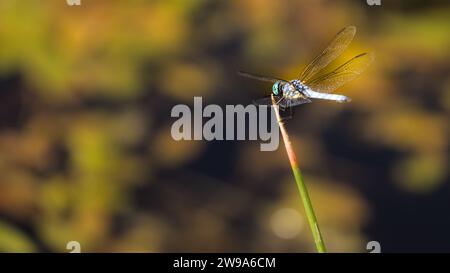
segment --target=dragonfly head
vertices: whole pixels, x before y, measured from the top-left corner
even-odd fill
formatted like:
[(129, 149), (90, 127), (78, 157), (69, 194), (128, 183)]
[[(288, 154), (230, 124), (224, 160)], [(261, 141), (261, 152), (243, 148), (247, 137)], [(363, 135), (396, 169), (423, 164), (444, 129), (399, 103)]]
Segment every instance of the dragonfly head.
[(272, 91), (273, 95), (278, 96), (280, 93), (280, 81), (276, 81), (273, 85), (272, 87)]

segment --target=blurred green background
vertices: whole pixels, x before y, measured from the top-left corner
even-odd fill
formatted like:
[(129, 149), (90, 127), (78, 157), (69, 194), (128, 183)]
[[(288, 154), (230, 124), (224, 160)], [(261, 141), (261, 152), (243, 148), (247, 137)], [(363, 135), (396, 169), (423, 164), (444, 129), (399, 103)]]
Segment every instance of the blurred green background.
[(241, 78), (235, 72), (240, 69), (289, 79), (297, 76), (301, 70), (343, 26), (354, 25), (359, 29), (355, 39), (340, 61), (364, 51), (375, 51), (376, 60), (363, 76), (337, 91), (354, 98), (351, 104), (317, 102), (299, 107), (288, 126), (328, 248), (334, 252), (366, 252), (366, 242), (373, 240), (379, 241), (383, 252), (450, 251), (449, 123), (450, 101), (450, 6), (447, 1), (383, 1), (380, 7), (369, 7), (365, 1), (280, 1), (258, 0), (234, 1), (140, 1), (82, 0), (82, 6), (68, 6), (64, 0), (40, 1), (0, 0), (0, 252), (66, 252), (66, 242), (79, 240), (82, 252), (191, 252), (272, 252), (276, 251), (315, 252), (314, 247), (284, 149), (273, 152), (260, 152), (258, 141), (173, 141), (170, 135), (171, 107), (180, 103), (192, 105), (194, 96), (202, 96), (204, 104), (250, 104), (252, 99), (269, 94), (270, 85)]

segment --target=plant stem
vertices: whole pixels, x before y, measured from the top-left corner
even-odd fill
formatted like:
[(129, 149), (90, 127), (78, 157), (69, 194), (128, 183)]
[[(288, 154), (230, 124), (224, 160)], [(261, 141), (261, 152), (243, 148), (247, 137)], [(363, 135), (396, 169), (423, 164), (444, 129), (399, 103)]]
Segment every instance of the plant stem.
[(282, 120), (279, 112), (279, 108), (276, 104), (274, 96), (272, 94), (272, 101), (277, 119), (283, 139), (290, 163), (300, 195), (302, 201), (305, 209), (306, 214), (312, 233), (316, 248), (319, 253), (325, 253), (326, 249), (319, 227), (318, 222), (313, 209), (312, 203), (309, 196), (307, 188), (305, 184), (300, 170), (298, 166), (296, 156), (293, 149), (289, 136)]

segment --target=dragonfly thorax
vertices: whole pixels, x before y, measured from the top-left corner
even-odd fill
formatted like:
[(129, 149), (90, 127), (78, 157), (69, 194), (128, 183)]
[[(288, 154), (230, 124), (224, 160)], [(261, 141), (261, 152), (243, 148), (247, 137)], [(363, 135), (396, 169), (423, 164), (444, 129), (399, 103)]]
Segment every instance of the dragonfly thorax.
[(294, 99), (302, 96), (302, 90), (307, 87), (305, 87), (298, 81), (299, 82), (294, 82), (298, 80), (293, 80), (295, 81), (281, 83), (281, 88), (282, 94), (285, 98), (290, 99)]
[(292, 80), (291, 83), (295, 88), (297, 90), (301, 92), (302, 92), (308, 89), (306, 85), (304, 85), (300, 80), (294, 79), (296, 80)]
[(308, 89), (301, 81), (297, 80), (293, 80), (289, 82), (280, 81), (276, 81), (272, 87), (272, 93), (276, 96), (282, 96), (289, 99), (297, 98), (302, 96), (304, 92), (304, 91)]

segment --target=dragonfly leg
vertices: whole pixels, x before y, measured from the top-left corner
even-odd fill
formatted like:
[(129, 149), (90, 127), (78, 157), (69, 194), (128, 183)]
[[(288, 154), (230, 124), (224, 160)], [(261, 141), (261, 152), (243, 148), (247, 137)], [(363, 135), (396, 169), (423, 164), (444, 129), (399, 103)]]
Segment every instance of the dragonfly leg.
[(278, 105), (284, 98), (283, 96), (274, 104)]

